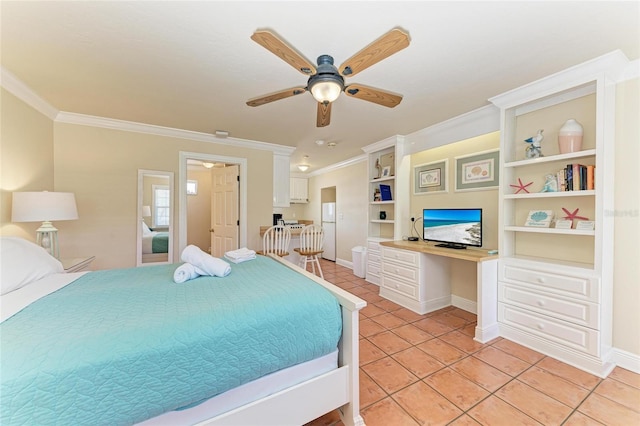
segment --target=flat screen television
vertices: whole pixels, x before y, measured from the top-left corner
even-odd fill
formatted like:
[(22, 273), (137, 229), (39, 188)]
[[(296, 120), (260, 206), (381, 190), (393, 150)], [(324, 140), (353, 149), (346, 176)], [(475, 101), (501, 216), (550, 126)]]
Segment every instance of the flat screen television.
[(433, 208), (431, 209), (423, 209), (423, 240), (428, 241), (438, 242), (437, 246), (458, 249), (464, 249), (469, 246), (478, 247), (482, 247), (482, 209), (478, 208), (473, 208), (437, 209)]

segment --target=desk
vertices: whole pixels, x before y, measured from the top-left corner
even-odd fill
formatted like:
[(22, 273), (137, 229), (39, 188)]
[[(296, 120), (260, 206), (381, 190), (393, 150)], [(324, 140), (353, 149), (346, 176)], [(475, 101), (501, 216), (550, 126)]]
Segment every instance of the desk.
[(382, 253), (382, 267), (380, 295), (418, 313), (423, 314), (451, 305), (450, 266), (450, 259), (458, 259), (476, 263), (477, 295), (477, 325), (475, 331), (475, 340), (484, 343), (498, 336), (497, 311), (497, 287), (498, 255), (489, 255), (486, 250), (469, 248), (461, 250), (437, 247), (432, 244), (421, 242), (397, 241), (380, 242)]

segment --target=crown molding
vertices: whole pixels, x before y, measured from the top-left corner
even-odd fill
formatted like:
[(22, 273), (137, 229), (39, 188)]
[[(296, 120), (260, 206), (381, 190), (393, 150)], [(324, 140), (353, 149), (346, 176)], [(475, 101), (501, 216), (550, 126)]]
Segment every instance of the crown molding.
[(367, 155), (363, 154), (351, 158), (341, 162), (337, 163), (331, 165), (306, 174), (307, 177), (318, 176), (330, 172), (346, 167), (362, 162), (367, 160)]
[(406, 154), (412, 154), (451, 143), (494, 132), (500, 130), (500, 111), (495, 105), (488, 105), (460, 115), (426, 128), (420, 130), (405, 136), (405, 146)]
[(79, 125), (83, 125), (124, 131), (149, 134), (167, 137), (185, 139), (209, 143), (269, 151), (283, 155), (290, 155), (295, 149), (295, 147), (274, 144), (230, 137), (219, 138), (212, 134), (204, 133), (160, 126), (128, 121), (74, 113), (66, 112), (59, 112), (56, 118), (56, 122)]
[(0, 66), (0, 85), (9, 92), (36, 110), (52, 120), (54, 120), (60, 111), (54, 107), (38, 95), (29, 87), (10, 72), (3, 67)]

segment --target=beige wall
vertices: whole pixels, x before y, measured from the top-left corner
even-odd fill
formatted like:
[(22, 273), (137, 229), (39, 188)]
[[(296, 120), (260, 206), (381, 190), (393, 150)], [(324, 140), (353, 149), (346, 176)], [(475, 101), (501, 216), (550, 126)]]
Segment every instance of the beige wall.
[[(455, 192), (455, 157), (467, 155), (499, 148), (499, 131), (413, 154), (411, 158), (411, 165), (412, 171), (414, 166), (441, 160), (448, 159), (448, 192), (416, 195), (411, 188), (410, 212), (418, 221), (424, 208), (453, 208), (478, 207), (483, 209), (483, 247), (489, 249), (498, 248), (498, 188), (485, 190), (462, 192)], [(469, 262), (452, 260), (450, 270), (452, 294), (470, 301), (477, 301), (476, 286), (476, 264)], [(421, 238), (422, 229), (418, 222), (415, 230)], [(410, 179), (411, 185), (414, 179)]]
[(638, 245), (640, 241), (640, 191), (638, 187), (640, 183), (640, 168), (638, 164), (640, 157), (640, 79), (635, 79), (618, 85), (616, 101), (616, 113), (615, 192), (615, 216), (614, 255), (613, 347), (640, 356), (640, 264), (638, 260)]
[(0, 142), (0, 235), (8, 235), (19, 236), (35, 242), (35, 232), (41, 223), (11, 223), (11, 194), (15, 191), (41, 191), (54, 189), (53, 128), (52, 120), (24, 103), (2, 88), (0, 95), (1, 111)]
[(336, 221), (336, 261), (343, 260), (351, 262), (352, 258), (351, 249), (357, 245), (366, 246), (367, 218), (366, 210), (368, 205), (367, 190), (367, 180), (366, 161), (358, 163), (337, 169), (309, 179), (309, 203), (302, 214), (316, 223), (321, 223), (321, 192), (323, 188), (335, 187), (337, 216)]
[[(247, 159), (248, 201), (248, 248), (259, 248), (259, 225), (271, 222), (272, 198), (272, 171), (273, 157), (271, 152), (161, 136), (63, 123), (55, 123), (54, 152), (56, 190), (75, 192), (80, 220), (65, 222), (65, 229), (60, 228), (60, 243), (62, 255), (66, 257), (88, 255), (96, 255), (92, 269), (102, 269), (135, 266), (137, 170), (144, 169), (174, 172), (176, 186), (173, 215), (177, 219), (177, 211), (179, 168), (179, 151), (194, 152)], [(174, 253), (179, 256), (177, 244), (178, 221), (176, 219), (174, 231)]]

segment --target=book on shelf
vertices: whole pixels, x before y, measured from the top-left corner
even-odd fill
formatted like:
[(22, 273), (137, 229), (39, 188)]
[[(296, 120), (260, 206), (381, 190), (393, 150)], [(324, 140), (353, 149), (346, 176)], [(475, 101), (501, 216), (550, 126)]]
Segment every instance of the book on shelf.
[(381, 201), (391, 201), (392, 199), (391, 187), (388, 185), (380, 184)]
[(559, 191), (572, 191), (591, 190), (595, 189), (595, 165), (568, 164), (565, 168), (557, 172), (558, 188)]

